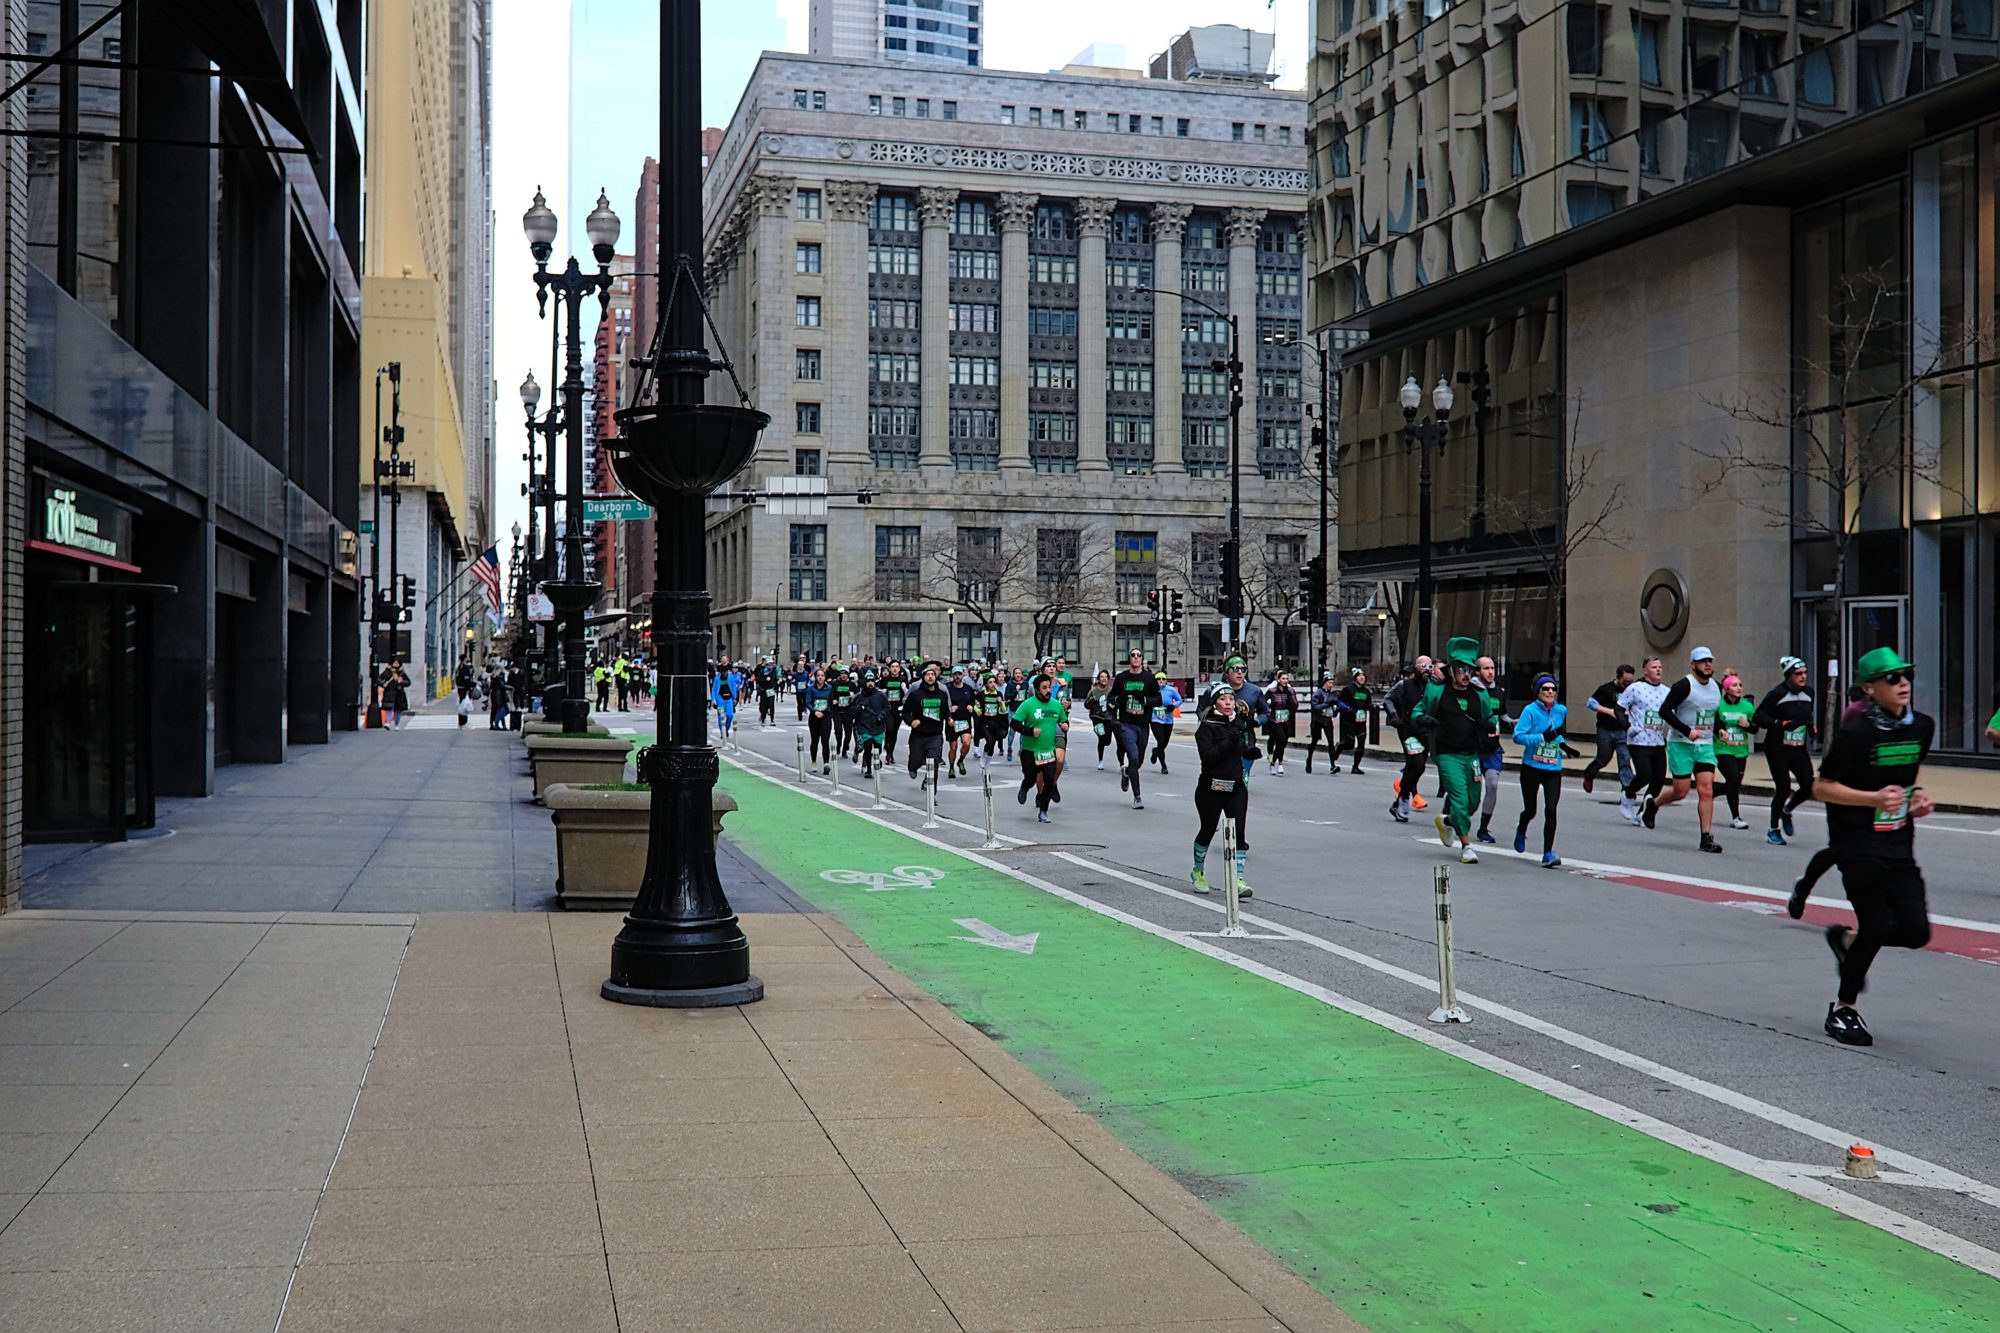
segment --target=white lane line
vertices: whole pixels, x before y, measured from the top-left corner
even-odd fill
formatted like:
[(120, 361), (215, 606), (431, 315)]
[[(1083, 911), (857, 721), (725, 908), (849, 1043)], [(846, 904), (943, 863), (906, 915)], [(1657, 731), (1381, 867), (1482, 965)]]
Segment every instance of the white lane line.
[[(1941, 1188), (1964, 1194), (2000, 1209), (2000, 1189), (1867, 1137), (1830, 1126), (1739, 1092), (1459, 989), (1456, 994), (1460, 1002), (1517, 1026), (1799, 1134), (1841, 1148), (1857, 1142), (1875, 1143), (1879, 1155), (1893, 1152), (1897, 1166)], [(1436, 979), (1244, 910), (1242, 921), (1284, 934), (1289, 938), (1435, 995)], [(1178, 890), (1069, 853), (1054, 853), (1057, 858), (1180, 901), (1219, 913), (1223, 908)]]
[[(1896, 1236), (1987, 1275), (2000, 1279), (2000, 1254), (1810, 1176), (1670, 1124), (1482, 1050), (1442, 1036), (1415, 1023), (1228, 950), (1114, 908), (1026, 872), (845, 805), (817, 792), (803, 791), (811, 799), (966, 860), (1121, 924), (1238, 968), (1402, 1036), (1681, 1149), (1705, 1157)], [(725, 760), (750, 775), (792, 792), (801, 790), (725, 756)], [(1897, 1155), (1896, 1167), (1911, 1167), (1917, 1160)]]

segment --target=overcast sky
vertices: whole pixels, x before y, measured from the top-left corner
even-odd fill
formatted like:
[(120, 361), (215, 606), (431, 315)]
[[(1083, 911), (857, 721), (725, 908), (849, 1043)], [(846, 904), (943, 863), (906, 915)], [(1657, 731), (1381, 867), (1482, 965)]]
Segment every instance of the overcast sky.
[[(525, 440), (517, 389), (531, 365), (539, 382), (548, 380), (550, 322), (535, 318), (532, 266), (518, 223), (539, 184), (560, 218), (557, 258), (566, 258), (581, 236), (580, 222), (603, 187), (626, 225), (621, 251), (632, 249), (631, 208), (643, 160), (657, 151), (658, 0), (494, 0), (492, 67), (492, 189), (495, 217), (494, 365), (498, 391), (495, 492), (499, 531), (524, 518)], [(1093, 42), (1125, 46), (1128, 66), (1137, 67), (1191, 24), (1232, 23), (1276, 33), (1279, 86), (1303, 88), (1307, 48), (1305, 0), (986, 0), (983, 29), (987, 67), (1035, 71), (1060, 67)], [(703, 7), (703, 111), (706, 124), (726, 126), (761, 50), (806, 50), (809, 0), (730, 0)]]

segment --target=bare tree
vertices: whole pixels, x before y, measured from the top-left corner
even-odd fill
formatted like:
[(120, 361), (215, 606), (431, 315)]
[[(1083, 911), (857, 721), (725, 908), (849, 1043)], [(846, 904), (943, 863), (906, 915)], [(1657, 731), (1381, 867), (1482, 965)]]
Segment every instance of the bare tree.
[[(1297, 596), (1300, 585), (1300, 567), (1305, 562), (1304, 546), (1309, 536), (1302, 530), (1288, 525), (1265, 524), (1246, 529), (1244, 537), (1245, 552), (1241, 574), (1246, 618), (1254, 622), (1261, 619), (1271, 627), (1270, 665), (1277, 666), (1281, 657), (1276, 648), (1281, 633), (1292, 624), (1305, 625), (1298, 615)], [(1288, 550), (1294, 543), (1285, 539), (1296, 539), (1297, 551)]]
[(1019, 601), (1030, 608), (1036, 657), (1047, 655), (1056, 628), (1077, 616), (1101, 613), (1108, 599), (1111, 558), (1111, 544), (1099, 528), (1091, 526), (1079, 528), (1037, 528), (1032, 539), (1023, 534), (1020, 541), (1033, 544), (1033, 577), (1021, 580)]
[(1584, 398), (1580, 392), (1569, 396), (1567, 417), (1561, 424), (1557, 485), (1545, 494), (1530, 488), (1526, 494), (1489, 492), (1484, 506), (1487, 532), (1507, 536), (1537, 559), (1552, 591), (1550, 662), (1559, 661), (1565, 639), (1567, 570), (1572, 559), (1590, 545), (1623, 548), (1627, 537), (1617, 521), (1629, 500), (1623, 481), (1605, 482), (1598, 470), (1603, 451), (1582, 449), (1580, 435)]
[(1056, 629), (1072, 618), (1097, 612), (1106, 600), (1111, 551), (1108, 538), (1096, 527), (1012, 529), (991, 526), (932, 533), (923, 538), (918, 559), (917, 590), (921, 599), (950, 606), (983, 629), (998, 634), (1004, 611), (1025, 610), (1032, 620), (1035, 657), (1045, 655)]

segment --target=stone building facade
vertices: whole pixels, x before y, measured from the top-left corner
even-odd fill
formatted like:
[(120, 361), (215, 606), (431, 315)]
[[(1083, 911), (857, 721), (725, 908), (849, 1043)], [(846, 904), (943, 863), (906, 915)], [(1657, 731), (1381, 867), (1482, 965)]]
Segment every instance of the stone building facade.
[[(1211, 665), (1222, 647), (1217, 598), (1229, 479), (1227, 356), (1234, 319), (1245, 369), (1240, 448), (1246, 582), (1260, 655), (1297, 660), (1305, 646), (1289, 591), (1316, 540), (1317, 472), (1306, 454), (1304, 409), (1319, 387), (1300, 363), (1304, 106), (1298, 94), (1109, 76), (930, 71), (765, 53), (708, 172), (706, 272), (723, 339), (753, 402), (774, 416), (748, 472), (710, 515), (710, 567), (720, 651), (1028, 658), (1038, 649), (1107, 662), (1134, 643), (1184, 676)], [(1188, 601), (1183, 634), (1164, 646), (1146, 635), (1147, 591), (1179, 588)], [(823, 478), (830, 498), (821, 516), (749, 499), (792, 477)]]

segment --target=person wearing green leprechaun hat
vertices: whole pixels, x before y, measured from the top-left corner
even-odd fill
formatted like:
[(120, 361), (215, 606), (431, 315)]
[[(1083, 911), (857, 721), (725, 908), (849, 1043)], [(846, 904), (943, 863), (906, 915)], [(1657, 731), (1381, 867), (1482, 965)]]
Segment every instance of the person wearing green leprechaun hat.
[(1477, 687), (1475, 678), (1480, 646), (1470, 637), (1454, 637), (1447, 642), (1445, 679), (1426, 688), (1411, 716), (1435, 760), (1446, 792), (1446, 809), (1433, 817), (1440, 841), (1447, 847), (1458, 847), (1462, 863), (1477, 863), (1478, 857), (1469, 838), (1480, 782), (1480, 753), (1490, 731), (1493, 705), (1491, 697)]

